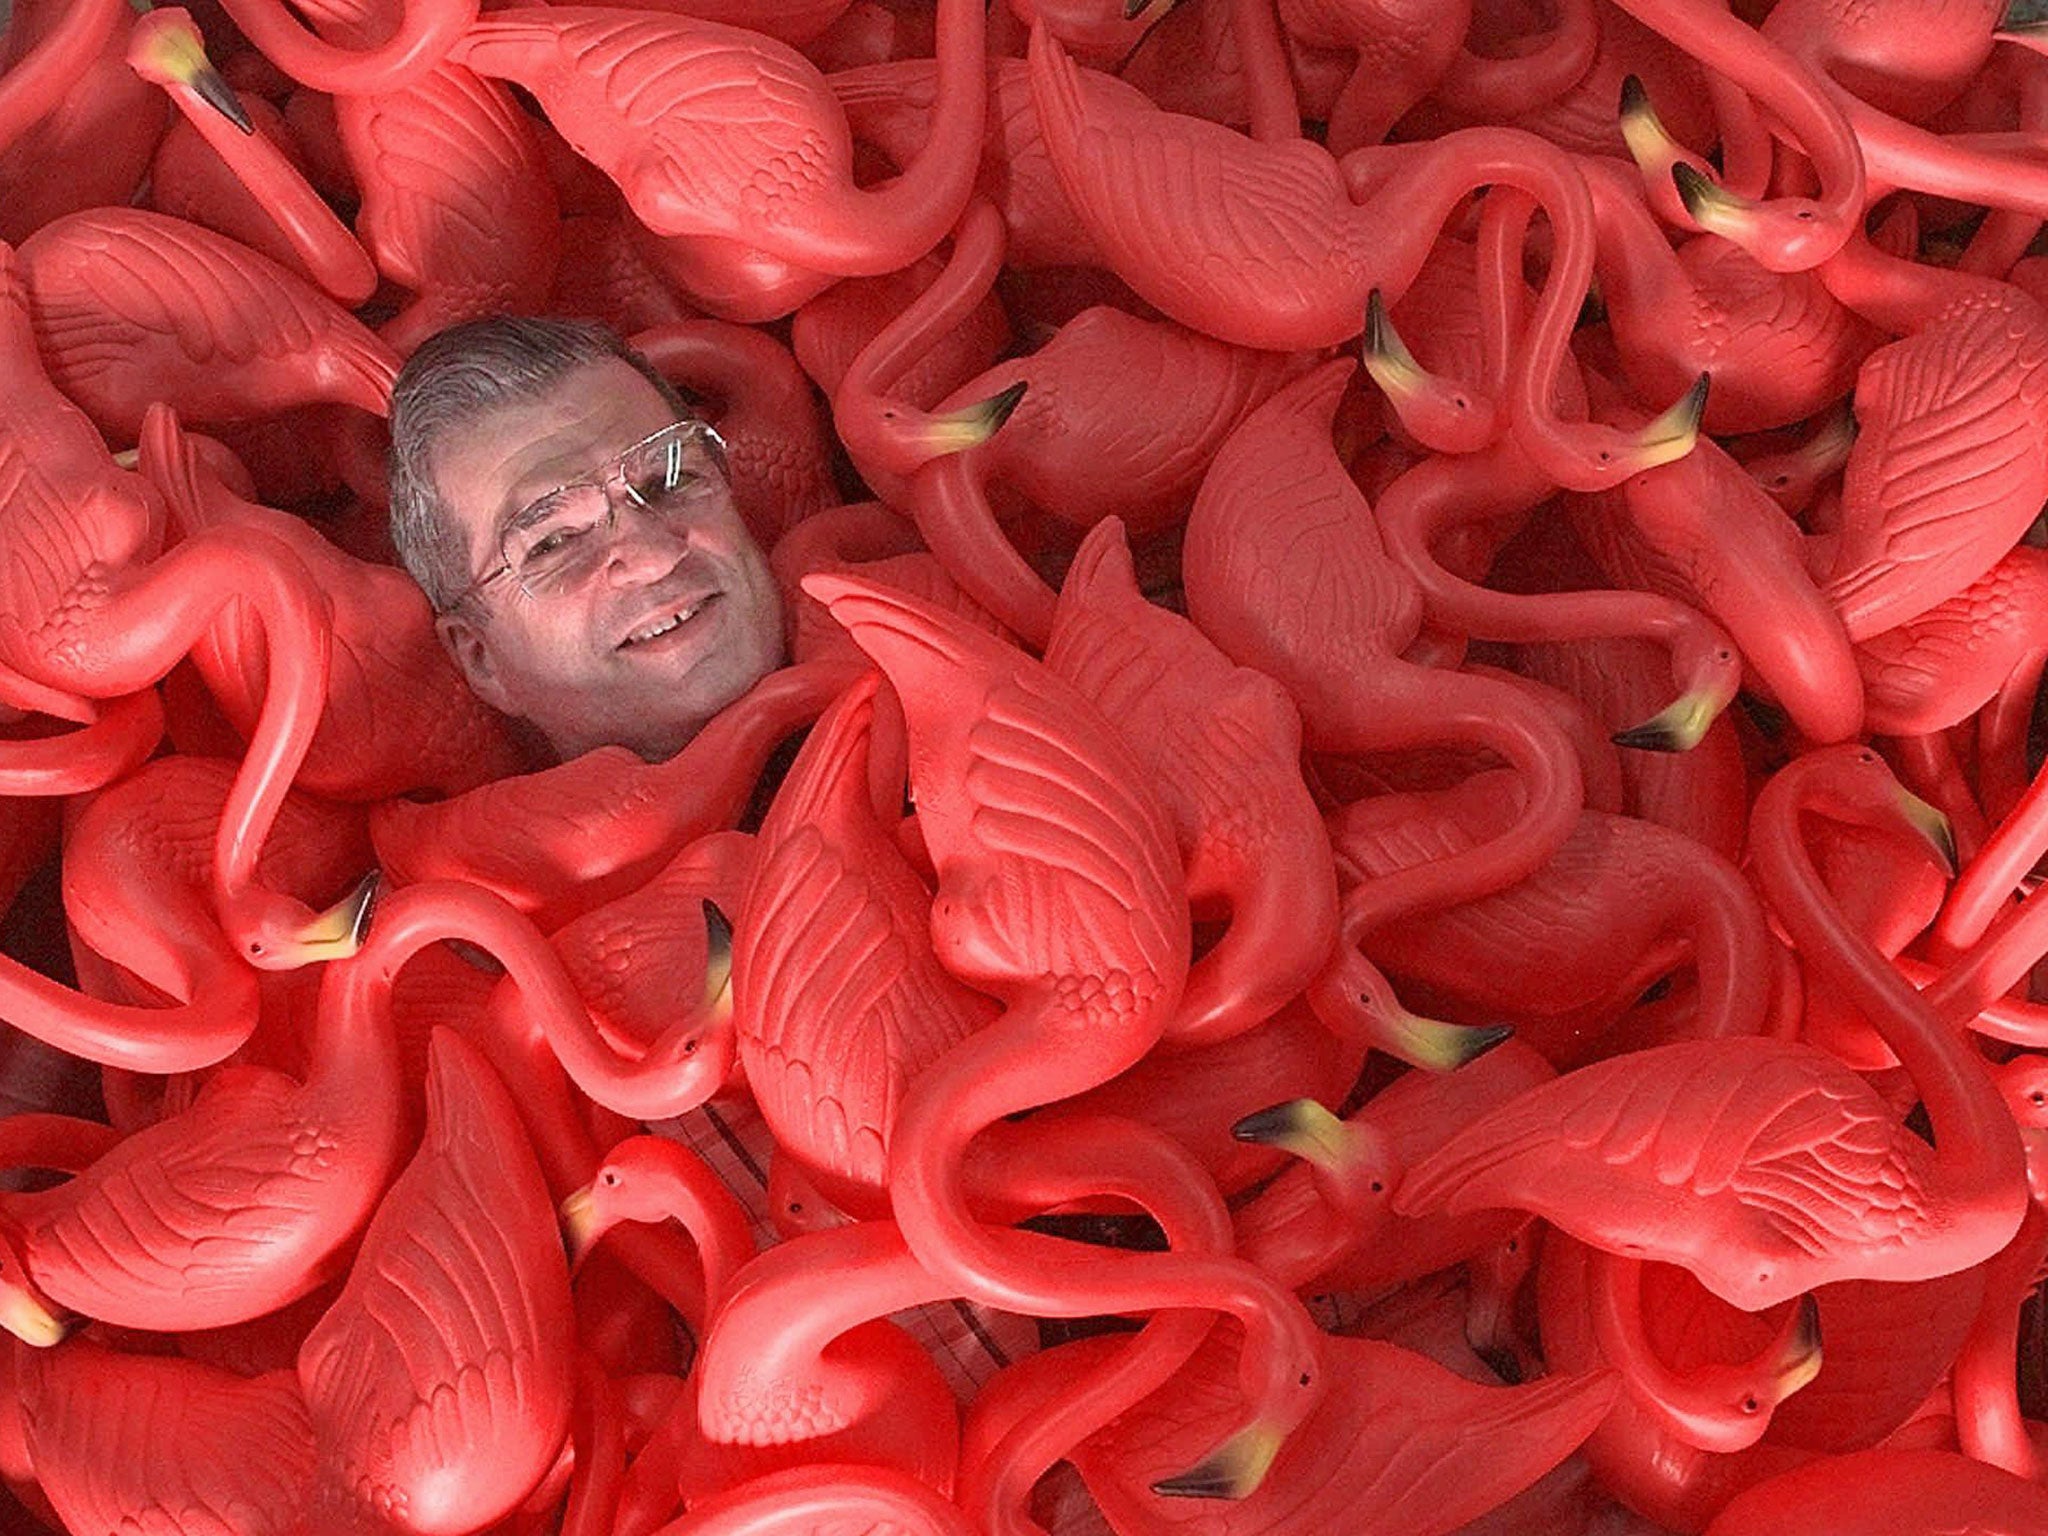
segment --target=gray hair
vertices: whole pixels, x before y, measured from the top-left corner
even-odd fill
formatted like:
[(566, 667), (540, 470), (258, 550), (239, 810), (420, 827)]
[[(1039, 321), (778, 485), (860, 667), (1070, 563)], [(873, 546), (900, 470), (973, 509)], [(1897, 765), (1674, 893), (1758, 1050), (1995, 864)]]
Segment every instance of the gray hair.
[(499, 409), (539, 399), (571, 373), (613, 357), (625, 361), (650, 381), (682, 417), (695, 415), (678, 391), (643, 357), (602, 324), (547, 317), (499, 316), (457, 324), (428, 338), (409, 357), (397, 377), (390, 406), (389, 534), (396, 552), (437, 613), (445, 611), (472, 581), (468, 551), (435, 478), (434, 454), (447, 435)]

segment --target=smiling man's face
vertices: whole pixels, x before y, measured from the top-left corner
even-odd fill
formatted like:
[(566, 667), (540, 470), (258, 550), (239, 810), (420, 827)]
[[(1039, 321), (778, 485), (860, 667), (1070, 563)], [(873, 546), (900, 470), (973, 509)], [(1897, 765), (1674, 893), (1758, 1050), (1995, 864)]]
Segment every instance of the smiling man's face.
[[(783, 661), (781, 601), (766, 561), (722, 484), (663, 518), (623, 505), (598, 568), (580, 583), (535, 598), (506, 575), (491, 581), (437, 622), (444, 642), (477, 695), (496, 709), (535, 724), (565, 760), (602, 745), (623, 744), (651, 761), (673, 755), (714, 715)], [(672, 422), (676, 414), (657, 390), (628, 363), (611, 357), (577, 370), (540, 399), (498, 408), (437, 446), (432, 468), (475, 578), (502, 564), (501, 531), (523, 508), (568, 482), (600, 475), (619, 454)]]

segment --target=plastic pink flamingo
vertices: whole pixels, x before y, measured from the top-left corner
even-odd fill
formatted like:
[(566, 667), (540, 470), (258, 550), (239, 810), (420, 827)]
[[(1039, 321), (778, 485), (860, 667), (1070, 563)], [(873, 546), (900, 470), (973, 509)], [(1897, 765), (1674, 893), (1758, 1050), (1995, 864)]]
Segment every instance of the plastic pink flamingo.
[[(738, 822), (768, 756), (787, 734), (810, 722), (862, 670), (843, 661), (815, 662), (772, 673), (707, 725), (681, 752), (664, 763), (648, 764), (625, 748), (602, 748), (554, 768), (492, 783), (433, 805), (388, 800), (373, 810), (371, 827), (381, 865), (399, 883), (432, 878), (465, 880), (491, 889), (550, 929), (637, 886), (694, 838)], [(508, 845), (503, 829), (520, 826), (521, 841)]]
[[(122, 985), (79, 994), (10, 960), (0, 965), (0, 1011), (14, 1024), (90, 1060), (144, 1072), (169, 1073), (208, 1067), (243, 1046), (259, 1023), (261, 973), (252, 970), (222, 934), (209, 896), (213, 833), (237, 778), (232, 762), (179, 755), (152, 763), (100, 795), (72, 820), (64, 869), (64, 900), (80, 970), (90, 972), (86, 952), (122, 967)], [(359, 821), (293, 794), (284, 798), (256, 869), (283, 890), (331, 893), (356, 883), (368, 852)]]
[(219, 823), (212, 881), (221, 921), (245, 961), (282, 970), (350, 950), (360, 907), (345, 907), (320, 915), (254, 884), (254, 866), (265, 833), (314, 732), (327, 678), (328, 635), (316, 590), (301, 563), (277, 542), (249, 530), (224, 531), (189, 540), (169, 555), (153, 560), (162, 538), (162, 509), (144, 482), (116, 469), (93, 426), (53, 388), (37, 364), (18, 274), (10, 260), (0, 278), (0, 321), (9, 328), (0, 352), (6, 410), (0, 421), (0, 462), (14, 487), (6, 529), (7, 625), (0, 627), (0, 668), (9, 702), (80, 719), (92, 717), (84, 696), (114, 697), (144, 688), (172, 669), (229, 603), (245, 603), (261, 616), (271, 659), (269, 687), (238, 782)]
[[(935, 949), (950, 971), (1005, 1000), (1005, 1015), (956, 1046), (916, 1079), (899, 1110), (891, 1159), (891, 1201), (917, 1259), (965, 1295), (1047, 1315), (1075, 1315), (1120, 1305), (1158, 1306), (1175, 1293), (1197, 1305), (1214, 1296), (1260, 1325), (1244, 1364), (1255, 1419), (1167, 1490), (1236, 1496), (1256, 1486), (1281, 1439), (1312, 1407), (1322, 1384), (1307, 1318), (1240, 1265), (1128, 1254), (1064, 1264), (1053, 1279), (973, 1222), (960, 1185), (960, 1162), (975, 1133), (1010, 1112), (1066, 1097), (1109, 1078), (1141, 1058), (1171, 1019), (1186, 974), (1189, 921), (1171, 834), (1158, 807), (1135, 791), (1143, 773), (1098, 715), (1042, 666), (934, 609), (853, 579), (818, 575), (805, 582), (892, 678), (910, 723), (913, 796), (940, 881), (932, 916)], [(1049, 1030), (1066, 1043), (1056, 1058), (1042, 1048)]]
[[(1928, 807), (1902, 791), (1874, 751), (1848, 746), (1813, 751), (1779, 772), (1761, 792), (1752, 826), (1752, 856), (1764, 892), (1816, 977), (1854, 997), (1911, 1075), (1944, 1145), (1934, 1152), (1903, 1126), (1865, 1081), (1811, 1046), (1766, 1040), (1688, 1042), (1639, 1051), (1573, 1072), (1473, 1125), (1407, 1176), (1393, 1201), (1406, 1214), (1507, 1204), (1535, 1211), (1582, 1240), (1617, 1252), (1682, 1264), (1720, 1298), (1753, 1311), (1837, 1278), (1923, 1279), (1977, 1263), (2008, 1241), (2026, 1201), (2018, 1133), (1988, 1080), (1922, 1000), (1854, 934), (1821, 889), (1797, 830), (1801, 810), (1864, 826), (1910, 825), (1933, 843), (1940, 828)], [(1794, 1141), (1772, 1131), (1800, 1116)], [(1664, 1168), (1684, 1168), (1683, 1185), (1665, 1180)]]
[[(1327, 430), (1353, 363), (1327, 363), (1278, 391), (1218, 451), (1189, 520), (1182, 561), (1190, 617), (1232, 660), (1279, 680), (1301, 711), (1305, 740), (1312, 750), (1357, 752), (1449, 741), (1481, 744), (1506, 759), (1522, 777), (1525, 810), (1510, 833), (1483, 846), (1357, 888), (1347, 900), (1338, 959), (1312, 993), (1320, 1015), (1365, 1023), (1388, 1042), (1414, 1030), (1413, 1020), (1356, 951), (1361, 937), (1395, 912), (1443, 905), (1510, 884), (1539, 867), (1569, 834), (1583, 795), (1576, 753), (1551, 718), (1508, 683), (1399, 661), (1421, 626), (1421, 602), (1406, 574), (1386, 556), (1370, 507), (1344, 472)], [(1283, 500), (1270, 494), (1276, 482), (1289, 488)]]
[(719, 904), (736, 908), (752, 855), (752, 838), (736, 833), (715, 833), (693, 842), (640, 887), (560, 928), (550, 942), (561, 959), (563, 987), (575, 989), (539, 1011), (523, 990), (502, 982), (492, 1004), (501, 1031), (537, 1030), (578, 1089), (593, 1102), (631, 1120), (658, 1120), (696, 1108), (723, 1087), (734, 1063), (731, 989), (732, 933)]
[(1435, 85), (1462, 50), (1470, 19), (1469, 2), (1440, 7), (1389, 0), (1280, 0), (1280, 20), (1292, 37), (1315, 48), (1354, 50), (1357, 63), (1329, 111), (1326, 143), (1339, 156), (1363, 146), (1379, 144), (1399, 118)]
[(169, 113), (159, 94), (134, 77), (123, 62), (124, 28), (133, 12), (109, 0), (29, 0), (12, 8), (0, 65), (0, 239), (17, 243), (48, 220), (83, 208), (128, 202), (143, 178)]
[[(1811, 1292), (1786, 1308), (1778, 1319), (1739, 1313), (1703, 1293), (1684, 1270), (1648, 1264), (1582, 1246), (1554, 1231), (1543, 1239), (1541, 1309), (1546, 1338), (1554, 1327), (1567, 1337), (1555, 1364), (1568, 1369), (1587, 1369), (1574, 1334), (1590, 1334), (1597, 1356), (1620, 1371), (1628, 1398), (1668, 1437), (1694, 1449), (1725, 1455), (1749, 1449), (1771, 1428), (1778, 1407), (1813, 1382), (1823, 1367), (1823, 1316)], [(1553, 1321), (1559, 1308), (1579, 1308), (1585, 1315), (1568, 1326)], [(1676, 1360), (1659, 1351), (1675, 1342), (1683, 1352)], [(1748, 1355), (1727, 1359), (1738, 1343), (1750, 1347)], [(1651, 1319), (1658, 1319), (1660, 1339), (1651, 1335)]]
[(1593, 159), (1583, 165), (1601, 235), (1595, 265), (1610, 330), (1631, 382), (1645, 398), (1667, 398), (1707, 371), (1714, 377), (1702, 425), (1717, 435), (1779, 426), (1812, 415), (1850, 390), (1861, 359), (1883, 339), (1877, 331), (1839, 303), (1813, 273), (1776, 274), (1766, 270), (1740, 247), (1718, 238), (1693, 237), (1674, 250), (1642, 201), (1641, 191), (1618, 165)]
[[(1771, 1001), (1772, 945), (1761, 906), (1735, 868), (1686, 837), (1650, 823), (1588, 809), (1558, 851), (1533, 875), (1503, 890), (1440, 911), (1395, 919), (1367, 938), (1371, 960), (1395, 976), (1424, 983), (1438, 996), (1457, 999), (1463, 1016), (1511, 1022), (1520, 1037), (1563, 1066), (1612, 1049), (1600, 1029), (1670, 970), (1690, 964), (1698, 971), (1699, 1005), (1694, 1031), (1705, 1036), (1761, 1033)], [(1511, 811), (1511, 785), (1487, 772), (1434, 796), (1379, 796), (1356, 802), (1333, 819), (1332, 836), (1342, 873), (1356, 882), (1388, 877), (1418, 858), (1437, 856), (1502, 835)]]
[(1842, 301), (1905, 338), (1874, 352), (1859, 371), (1855, 402), (1858, 435), (1845, 472), (1841, 529), (1824, 586), (1852, 640), (1862, 640), (1911, 619), (1966, 587), (2015, 544), (2048, 492), (2048, 442), (2034, 417), (2048, 383), (2048, 314), (2013, 285), (1897, 260), (1858, 240), (1820, 270), (1822, 278)]
[[(935, 254), (885, 277), (846, 279), (800, 309), (791, 322), (791, 348), (807, 375), (830, 398), (867, 344), (937, 280), (946, 265)], [(1014, 337), (1003, 306), (992, 291), (918, 359), (908, 364), (889, 386), (892, 396), (925, 411), (989, 366), (1011, 345)]]
[(295, 405), (330, 400), (383, 416), (399, 359), (355, 320), (298, 276), (213, 232), (144, 210), (120, 208), (70, 215), (38, 230), (16, 253), (38, 347), (52, 380), (112, 438), (132, 443), (148, 406), (161, 400), (195, 423), (238, 420)]
[(850, 688), (819, 720), (765, 820), (734, 946), (734, 988), (740, 1053), (748, 1086), (777, 1140), (777, 1163), (787, 1157), (836, 1204), (865, 1217), (888, 1213), (886, 1178), (896, 1112), (916, 1075), (995, 1014), (995, 1007), (941, 969), (926, 936), (930, 897), (869, 803), (869, 745), (876, 678)]
[[(984, 114), (983, 15), (980, 7), (954, 0), (940, 13), (941, 82), (927, 151), (893, 187), (869, 194), (854, 187), (846, 123), (824, 80), (796, 50), (752, 32), (676, 16), (576, 8), (483, 19), (468, 30), (450, 57), (486, 75), (514, 79), (530, 90), (577, 150), (617, 181), (639, 219), (656, 235), (718, 241), (727, 260), (749, 249), (797, 267), (840, 276), (891, 271), (927, 252), (957, 218), (971, 187)], [(715, 115), (704, 114), (705, 101), (721, 103)]]
[[(260, 1314), (301, 1294), (335, 1272), (337, 1253), (374, 1210), (401, 1150), (398, 1067), (389, 1016), (391, 981), (408, 956), (437, 939), (458, 938), (483, 948), (506, 966), (548, 1035), (561, 1034), (564, 1016), (583, 1020), (582, 1008), (544, 941), (501, 901), (471, 887), (445, 884), (412, 887), (387, 897), (379, 926), (359, 963), (332, 967), (323, 977), (316, 1029), (304, 1078), (252, 1066), (219, 1078), (186, 1111), (133, 1134), (64, 1186), (11, 1199), (4, 1212), (32, 1284), (62, 1308), (135, 1326), (170, 1329), (220, 1326)], [(124, 1210), (137, 1224), (113, 1225)]]
[(714, 320), (682, 322), (638, 332), (630, 337), (632, 346), (695, 399), (708, 397), (718, 404), (708, 415), (726, 443), (726, 466), (735, 501), (758, 543), (769, 549), (787, 529), (840, 500), (832, 477), (826, 434), (814, 392), (789, 350), (755, 329)]
[(157, 9), (138, 17), (129, 35), (128, 63), (141, 77), (164, 87), (186, 120), (236, 176), (289, 247), (294, 263), (340, 303), (352, 307), (367, 301), (376, 287), (376, 272), (368, 256), (285, 153), (262, 134), (255, 133), (248, 114), (209, 62), (198, 29), (183, 8)]
[[(1520, 188), (1538, 199), (1558, 227), (1558, 256), (1509, 379), (1509, 417), (1519, 441), (1554, 482), (1582, 489), (1606, 487), (1672, 450), (1672, 439), (1658, 428), (1641, 438), (1598, 425), (1560, 423), (1548, 409), (1553, 383), (1591, 268), (1595, 230), (1585, 186), (1560, 151), (1531, 135), (1482, 128), (1448, 136), (1418, 153), (1379, 150), (1344, 168), (1307, 141), (1258, 145), (1212, 123), (1108, 100), (1085, 90), (1071, 62), (1041, 30), (1033, 33), (1032, 84), (1045, 142), (1064, 190), (1119, 275), (1170, 317), (1226, 341), (1275, 349), (1328, 347), (1358, 334), (1372, 289), (1398, 300), (1420, 268), (1448, 215), (1471, 189), (1489, 182)], [(1198, 218), (1179, 189), (1207, 204)], [(1398, 201), (1403, 212), (1391, 223), (1385, 212)]]
[(1300, 773), (1299, 721), (1291, 700), (1273, 679), (1231, 663), (1193, 624), (1146, 601), (1138, 588), (1119, 518), (1109, 517), (1091, 530), (1068, 568), (1044, 660), (1116, 724), (1162, 799), (1186, 864), (1189, 903), (1227, 907), (1231, 926), (1192, 969), (1165, 1038), (1177, 1044), (1209, 1043), (1228, 1038), (1275, 1013), (1325, 966), (1337, 936), (1337, 894), (1327, 835)]
[[(236, 494), (201, 445), (185, 435), (170, 408), (152, 405), (141, 426), (140, 468), (161, 490), (177, 531), (188, 536), (209, 528), (248, 528), (262, 531), (293, 549), (328, 599), (334, 655), (324, 709), (294, 782), (309, 792), (365, 802), (425, 790), (442, 795), (459, 793), (517, 770), (522, 760), (506, 722), (473, 698), (433, 633), (433, 617), (416, 585), (401, 572), (346, 556), (305, 520), (260, 506)], [(269, 667), (264, 637), (254, 625), (224, 617), (193, 655), (202, 675), (234, 725), (246, 734), (259, 714)]]

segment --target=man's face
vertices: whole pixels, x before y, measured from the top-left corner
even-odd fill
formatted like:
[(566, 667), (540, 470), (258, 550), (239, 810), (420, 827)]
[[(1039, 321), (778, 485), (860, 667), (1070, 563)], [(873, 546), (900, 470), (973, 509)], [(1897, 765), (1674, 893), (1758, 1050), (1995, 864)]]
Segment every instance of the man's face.
[[(669, 520), (622, 507), (597, 572), (579, 584), (535, 599), (502, 576), (438, 622), (444, 643), (479, 697), (499, 711), (533, 722), (565, 759), (605, 744), (625, 745), (652, 761), (674, 755), (709, 719), (782, 661), (782, 619), (778, 589), (726, 490), (721, 488)], [(535, 500), (569, 481), (601, 475), (618, 454), (673, 421), (674, 411), (651, 384), (623, 360), (606, 359), (569, 375), (546, 397), (493, 411), (436, 448), (434, 473), (476, 577), (499, 565), (503, 525)], [(650, 638), (632, 640), (693, 606), (696, 613), (682, 625)]]

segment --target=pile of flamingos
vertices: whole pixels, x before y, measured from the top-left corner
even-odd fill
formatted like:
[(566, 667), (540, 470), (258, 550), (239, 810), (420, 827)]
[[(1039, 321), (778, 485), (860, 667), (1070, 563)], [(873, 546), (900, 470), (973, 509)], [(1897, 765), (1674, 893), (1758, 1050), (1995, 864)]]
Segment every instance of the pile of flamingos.
[[(0, 1119), (0, 1468), (25, 1520), (85, 1533), (1057, 1536), (2048, 1532), (2048, 1428), (2026, 1417), (2021, 1319), (2048, 1265), (2048, 1010), (2028, 989), (2048, 942), (2048, 792), (2028, 740), (2048, 654), (2048, 260), (2048, 6), (1967, 0), (679, 0), (601, 9), (429, 0), (14, 1), (0, 88), (0, 765), (6, 897), (60, 849), (66, 975), (0, 959), (0, 1020), (91, 1066), (106, 1115)], [(538, 773), (455, 673), (385, 536), (384, 415), (403, 355), (446, 324), (499, 311), (597, 316), (632, 338), (722, 429), (737, 499), (785, 589), (792, 658), (664, 764), (609, 747)], [(898, 1315), (953, 1300), (1042, 1320), (1048, 1345), (957, 1393)], [(703, 1159), (647, 1123), (749, 1099), (772, 1137), (770, 1245)]]

